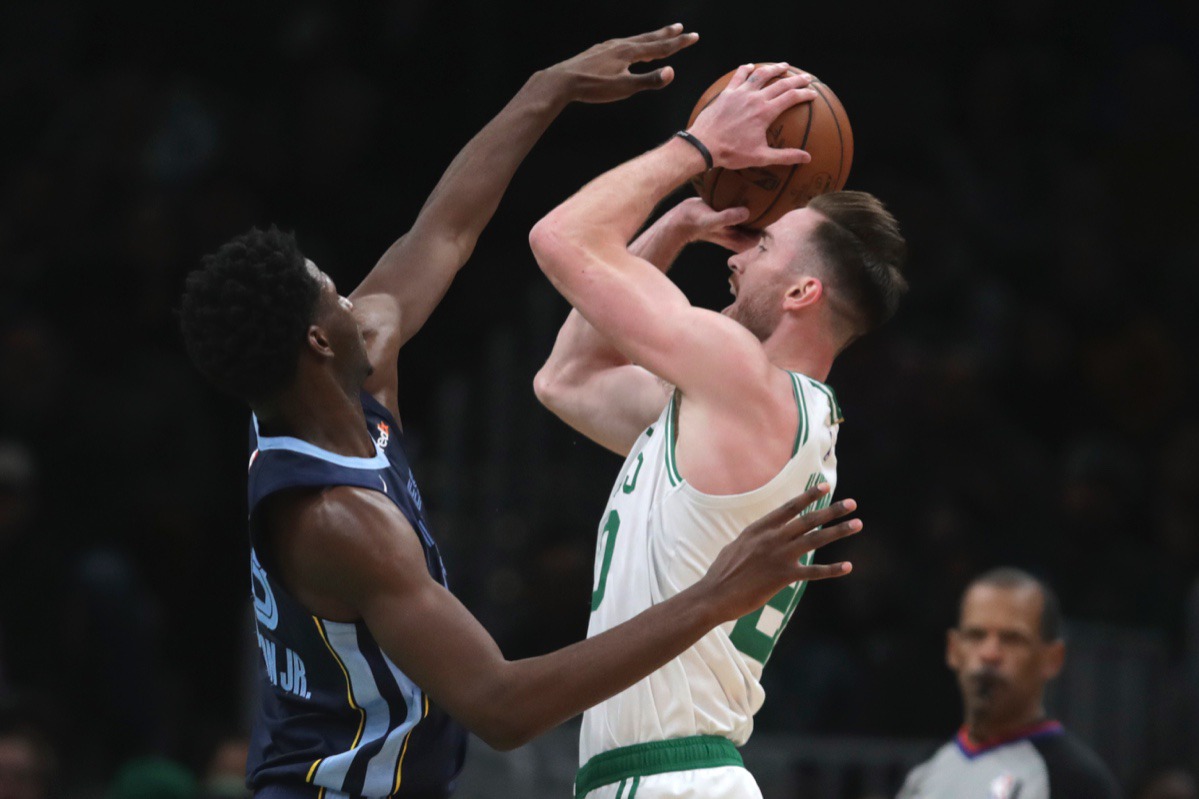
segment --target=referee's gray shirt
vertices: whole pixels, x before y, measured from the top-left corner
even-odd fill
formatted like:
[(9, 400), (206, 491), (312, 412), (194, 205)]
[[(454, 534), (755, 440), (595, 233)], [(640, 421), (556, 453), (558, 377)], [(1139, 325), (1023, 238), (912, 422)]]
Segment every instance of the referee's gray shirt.
[(1120, 792), (1114, 777), (1092, 751), (1055, 721), (1045, 721), (1004, 740), (980, 746), (971, 742), (964, 729), (951, 741), (937, 751), (932, 758), (911, 771), (898, 795), (898, 799), (1119, 799)]

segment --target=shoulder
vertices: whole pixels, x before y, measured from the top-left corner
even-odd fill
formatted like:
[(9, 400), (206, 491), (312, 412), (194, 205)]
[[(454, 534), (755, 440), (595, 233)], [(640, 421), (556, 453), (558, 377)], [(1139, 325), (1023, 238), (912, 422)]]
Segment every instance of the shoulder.
[(340, 485), (316, 491), (306, 491), (286, 499), (277, 510), (280, 526), (292, 532), (295, 545), (311, 544), (314, 550), (327, 546), (352, 551), (386, 545), (396, 539), (396, 533), (412, 529), (407, 520), (393, 503), (377, 491), (354, 486)]
[(377, 491), (350, 486), (336, 486), (321, 490), (297, 492), (280, 498), (274, 509), (272, 524), (276, 532), (276, 556), (298, 595), (321, 599), (347, 607), (357, 607), (362, 599), (373, 591), (391, 586), (409, 575), (424, 575), (423, 551), (411, 525), (395, 504)]
[(939, 747), (928, 759), (912, 768), (906, 777), (902, 787), (899, 792), (897, 799), (907, 799), (919, 796), (921, 790), (935, 771), (939, 761), (956, 751), (955, 746), (952, 741)]
[(1120, 787), (1112, 773), (1093, 750), (1071, 733), (1064, 731), (1060, 734), (1033, 738), (1031, 742), (1043, 759), (1049, 776), (1051, 799), (1118, 799), (1121, 795)]

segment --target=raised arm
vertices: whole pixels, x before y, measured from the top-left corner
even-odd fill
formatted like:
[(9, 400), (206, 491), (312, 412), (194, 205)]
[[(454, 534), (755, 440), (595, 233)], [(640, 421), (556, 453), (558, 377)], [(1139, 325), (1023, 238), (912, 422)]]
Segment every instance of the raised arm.
[[(624, 356), (692, 395), (734, 403), (744, 401), (743, 385), (762, 382), (771, 367), (757, 339), (741, 325), (718, 314), (692, 307), (680, 290), (648, 262), (628, 250), (626, 243), (654, 206), (689, 177), (705, 169), (705, 161), (699, 150), (676, 136), (659, 147), (598, 177), (540, 221), (530, 233), (530, 243), (541, 267), (574, 308)], [(717, 164), (727, 168), (808, 161), (804, 151), (768, 147), (765, 129), (783, 109), (816, 96), (806, 86), (810, 78), (802, 75), (783, 77), (763, 89), (764, 85), (787, 70), (784, 64), (757, 68), (748, 65), (737, 70), (725, 91), (697, 117), (691, 132), (708, 145)]]
[(463, 149), (451, 163), (425, 203), (411, 229), (394, 243), (350, 297), (359, 311), (375, 371), (365, 388), (393, 407), (398, 349), (423, 326), (476, 245), (479, 235), (490, 220), (515, 171), (534, 144), (566, 105), (573, 101), (599, 103), (620, 100), (642, 90), (665, 87), (674, 77), (670, 66), (637, 75), (629, 71), (630, 65), (664, 58), (697, 41), (696, 33), (683, 33), (681, 25), (673, 25), (654, 32), (601, 43), (574, 57), (533, 75), (510, 102)]
[[(641, 432), (659, 415), (673, 387), (627, 358), (573, 308), (560, 330), (552, 352), (534, 380), (535, 393), (542, 404), (570, 426), (598, 444), (625, 456)], [(703, 239), (737, 252), (753, 244), (757, 239), (734, 227), (747, 219), (748, 212), (742, 207), (716, 212), (698, 198), (690, 198), (671, 208), (629, 245), (629, 251), (666, 273), (686, 244)]]
[(855, 508), (852, 499), (796, 517), (828, 488), (824, 486), (812, 489), (756, 523), (722, 551), (704, 578), (689, 588), (610, 631), (543, 656), (508, 662), (492, 638), (450, 592), (430, 577), (417, 536), (392, 502), (374, 492), (344, 487), (329, 490), (287, 513), (289, 536), (283, 566), (288, 583), (313, 613), (344, 621), (362, 618), (388, 657), (431, 698), (496, 749), (513, 748), (635, 683), (692, 645), (714, 627), (758, 608), (784, 586), (796, 581), (838, 577), (850, 572), (849, 564), (803, 566), (801, 555), (861, 529), (858, 520), (829, 524)]

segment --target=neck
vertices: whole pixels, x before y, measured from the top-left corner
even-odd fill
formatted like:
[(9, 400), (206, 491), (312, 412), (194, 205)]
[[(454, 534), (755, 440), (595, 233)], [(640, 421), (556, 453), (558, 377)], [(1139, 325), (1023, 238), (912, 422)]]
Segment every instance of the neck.
[(375, 453), (374, 443), (366, 428), (366, 421), (359, 399), (331, 380), (302, 380), (298, 377), (295, 383), (272, 402), (254, 406), (261, 433), (268, 436), (281, 435), (295, 437), (336, 454), (354, 457), (372, 457)]
[(826, 382), (839, 349), (816, 331), (806, 329), (800, 324), (784, 320), (769, 338), (762, 343), (770, 362), (778, 367), (805, 375), (821, 382)]
[(964, 726), (972, 742), (979, 744), (985, 744), (991, 741), (1001, 740), (1017, 734), (1047, 719), (1043, 706), (1039, 704), (1023, 712), (1004, 719), (986, 717), (976, 713), (969, 713)]

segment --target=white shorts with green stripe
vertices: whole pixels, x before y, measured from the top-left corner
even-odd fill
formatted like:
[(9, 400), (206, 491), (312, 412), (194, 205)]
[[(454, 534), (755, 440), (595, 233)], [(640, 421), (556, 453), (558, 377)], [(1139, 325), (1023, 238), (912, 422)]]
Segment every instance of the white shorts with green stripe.
[(596, 755), (581, 768), (576, 778), (575, 799), (761, 799), (761, 793), (753, 777), (745, 768), (735, 746), (727, 739), (709, 736), (696, 736), (622, 747)]

